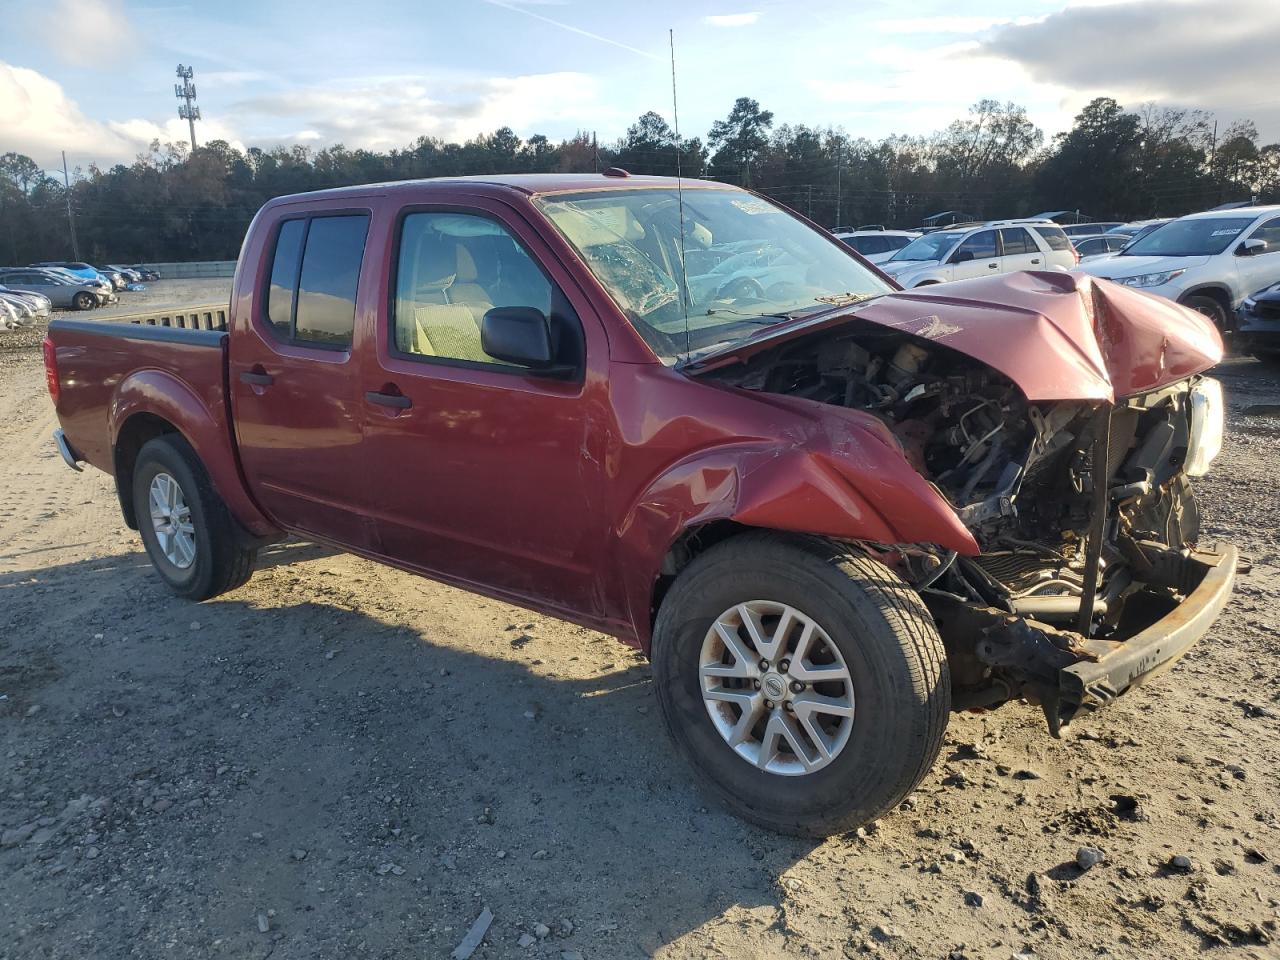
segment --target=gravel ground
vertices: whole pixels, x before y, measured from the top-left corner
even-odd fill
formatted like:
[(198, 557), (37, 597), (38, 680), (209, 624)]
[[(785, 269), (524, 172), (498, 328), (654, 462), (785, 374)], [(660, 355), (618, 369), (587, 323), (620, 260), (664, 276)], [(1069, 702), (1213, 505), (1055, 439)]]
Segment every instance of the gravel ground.
[[(208, 303), (229, 303), (232, 282), (230, 278), (194, 279), (162, 280), (145, 284), (146, 291), (120, 291), (118, 303), (88, 311), (55, 310), (50, 319), (65, 318), (88, 320), (108, 320), (114, 317)], [(37, 349), (47, 330), (47, 321), (41, 321), (33, 325), (10, 331), (0, 330), (0, 352), (11, 350), (23, 350), (35, 345)]]
[(1209, 537), (1235, 541), (1254, 563), (1213, 632), (1173, 671), (1051, 741), (1037, 712), (1024, 704), (954, 718), (938, 766), (901, 809), (867, 830), (817, 843), (773, 836), (730, 818), (699, 795), (660, 731), (646, 663), (613, 639), (297, 541), (268, 549), (248, 586), (203, 606), (172, 599), (151, 572), (136, 536), (122, 526), (110, 480), (94, 470), (75, 476), (55, 456), (38, 350), (0, 352), (0, 701), (0, 957), (424, 958), (449, 956), (486, 909), (494, 916), (475, 958), (1014, 958), (1147, 957), (1276, 957), (1280, 903), (1280, 716), (1278, 419), (1243, 415), (1246, 405), (1280, 403), (1276, 374), (1249, 360), (1221, 368), (1232, 404), (1231, 435), (1213, 476), (1201, 484)]

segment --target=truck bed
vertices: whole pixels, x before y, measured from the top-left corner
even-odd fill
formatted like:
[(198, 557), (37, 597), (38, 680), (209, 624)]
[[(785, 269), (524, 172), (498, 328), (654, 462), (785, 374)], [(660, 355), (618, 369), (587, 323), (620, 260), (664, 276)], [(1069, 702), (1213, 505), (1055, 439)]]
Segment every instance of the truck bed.
[(57, 319), (50, 324), (48, 337), (61, 386), (56, 406), (60, 416), (64, 439), (72, 455), (114, 476), (126, 518), (133, 523), (129, 489), (131, 478), (117, 470), (117, 457), (167, 429), (178, 428), (198, 451), (215, 487), (243, 526), (257, 534), (270, 531), (244, 487), (231, 426), (228, 398), (226, 310), (225, 306), (132, 317), (118, 321)]

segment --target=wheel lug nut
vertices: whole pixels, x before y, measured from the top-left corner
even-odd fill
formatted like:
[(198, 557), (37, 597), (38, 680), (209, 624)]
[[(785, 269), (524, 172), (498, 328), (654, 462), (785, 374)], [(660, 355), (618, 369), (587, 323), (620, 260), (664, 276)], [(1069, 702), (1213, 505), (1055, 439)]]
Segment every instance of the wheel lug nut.
[(761, 682), (758, 678), (754, 682), (754, 688), (757, 690), (761, 689)]
[(779, 670), (784, 673), (788, 671), (790, 666), (790, 661), (783, 659), (779, 664)]
[(796, 693), (802, 692), (806, 686), (802, 682), (798, 681), (792, 681), (791, 685), (791, 690)]
[(789, 701), (784, 702), (784, 709), (788, 712), (794, 712), (794, 707), (790, 700)]
[(768, 671), (770, 667), (770, 661), (761, 659), (759, 666), (760, 671)]
[(773, 709), (774, 705), (773, 701), (765, 699), (764, 704), (765, 709)]

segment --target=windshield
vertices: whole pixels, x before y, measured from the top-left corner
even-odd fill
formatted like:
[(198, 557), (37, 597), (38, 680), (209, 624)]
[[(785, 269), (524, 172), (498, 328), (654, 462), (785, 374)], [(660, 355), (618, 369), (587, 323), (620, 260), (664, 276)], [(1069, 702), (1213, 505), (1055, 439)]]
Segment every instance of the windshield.
[(1208, 256), (1221, 253), (1247, 228), (1253, 224), (1255, 218), (1205, 218), (1172, 221), (1135, 240), (1123, 249), (1121, 256), (1158, 256), (1175, 257)]
[(904, 247), (891, 257), (889, 262), (942, 260), (948, 249), (965, 235), (965, 231), (940, 231), (919, 237)]
[(764, 199), (736, 190), (692, 188), (683, 193), (683, 252), (680, 243), (682, 217), (676, 188), (645, 189), (543, 196), (534, 201), (577, 252), (652, 349), (665, 360), (748, 336), (762, 325), (776, 323), (790, 315), (879, 295), (894, 289), (856, 260), (843, 246)]

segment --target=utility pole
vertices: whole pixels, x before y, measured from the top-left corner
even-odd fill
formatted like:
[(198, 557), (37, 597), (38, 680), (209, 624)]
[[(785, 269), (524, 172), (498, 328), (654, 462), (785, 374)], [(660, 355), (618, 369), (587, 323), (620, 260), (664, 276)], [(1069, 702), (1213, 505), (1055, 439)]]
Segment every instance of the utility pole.
[(202, 119), (199, 107), (194, 104), (197, 95), (195, 85), (191, 82), (193, 77), (193, 68), (179, 63), (176, 69), (176, 74), (183, 82), (175, 85), (175, 94), (177, 98), (184, 101), (178, 108), (179, 118), (188, 119), (192, 154), (196, 149), (196, 137), (194, 127), (195, 120)]
[(839, 227), (842, 223), (841, 217), (842, 207), (842, 173), (843, 151), (843, 141), (840, 137), (837, 141), (837, 188), (836, 207), (835, 226)]
[(73, 257), (77, 262), (80, 258), (74, 225), (70, 187), (65, 151), (62, 151), (62, 155), (64, 174), (64, 191)]
[(599, 157), (597, 139), (595, 130), (592, 134), (592, 154), (593, 172), (598, 172), (599, 168)]

